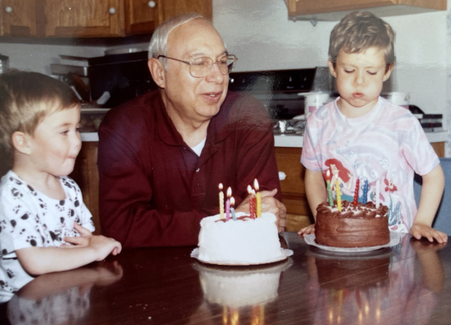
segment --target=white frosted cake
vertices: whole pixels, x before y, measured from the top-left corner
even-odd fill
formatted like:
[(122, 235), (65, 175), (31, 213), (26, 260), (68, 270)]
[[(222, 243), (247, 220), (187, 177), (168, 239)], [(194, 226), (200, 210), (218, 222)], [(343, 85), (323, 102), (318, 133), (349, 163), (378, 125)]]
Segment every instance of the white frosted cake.
[(197, 258), (201, 261), (206, 263), (228, 265), (247, 265), (262, 264), (280, 261), (291, 255), (292, 251), (282, 249), (280, 244), (276, 222), (276, 216), (271, 213), (263, 213), (261, 217), (253, 219), (243, 213), (237, 213), (237, 220), (229, 219), (227, 222), (218, 215), (204, 218), (200, 223), (201, 227), (199, 237), (198, 250), (193, 251), (192, 256)]

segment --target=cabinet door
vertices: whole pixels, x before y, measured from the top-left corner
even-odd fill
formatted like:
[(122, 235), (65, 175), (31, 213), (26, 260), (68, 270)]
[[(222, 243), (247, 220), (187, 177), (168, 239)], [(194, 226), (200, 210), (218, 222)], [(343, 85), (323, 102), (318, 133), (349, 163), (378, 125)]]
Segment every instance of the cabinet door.
[(290, 19), (329, 21), (339, 21), (350, 12), (356, 10), (362, 10), (369, 11), (379, 17), (406, 15), (428, 12), (439, 10), (446, 10), (447, 6), (447, 0), (342, 0), (338, 1), (334, 0), (285, 0), (288, 8), (288, 15)]
[(285, 173), (286, 178), (280, 182), (282, 194), (282, 201), (287, 209), (287, 222), (286, 231), (297, 231), (313, 222), (313, 218), (308, 203), (305, 191), (304, 179), (305, 169), (300, 162), (302, 148), (297, 148), (275, 147), (275, 154), (279, 172)]
[(43, 12), (40, 13), (40, 21), (38, 17), (39, 11), (39, 0), (0, 0), (1, 7), (0, 16), (0, 36), (37, 36), (39, 30), (38, 26), (43, 20)]
[(212, 20), (212, 0), (159, 0), (160, 10), (160, 15), (161, 22), (173, 16), (184, 13), (195, 12), (200, 14), (204, 16), (207, 20)]
[(99, 188), (99, 180), (97, 168), (97, 156), (98, 142), (83, 142), (81, 151), (77, 157), (73, 172), (69, 175), (79, 186), (82, 192), (84, 203), (92, 215), (94, 224), (96, 229), (94, 234), (101, 234), (99, 215), (99, 194), (98, 196)]
[(46, 0), (45, 14), (47, 19), (46, 26), (46, 36), (67, 37), (100, 37), (125, 36), (124, 21), (124, 0), (106, 0), (102, 1), (94, 0)]
[(392, 6), (408, 6), (426, 8), (437, 10), (446, 10), (446, 0), (370, 0), (343, 0), (339, 1), (333, 0), (286, 0), (290, 16), (295, 15), (301, 15), (323, 13), (341, 11), (365, 9), (377, 7)]
[(149, 33), (153, 31), (158, 25), (160, 23), (159, 18), (159, 3), (163, 0), (127, 0), (125, 6), (125, 29), (127, 35), (134, 35), (138, 34)]

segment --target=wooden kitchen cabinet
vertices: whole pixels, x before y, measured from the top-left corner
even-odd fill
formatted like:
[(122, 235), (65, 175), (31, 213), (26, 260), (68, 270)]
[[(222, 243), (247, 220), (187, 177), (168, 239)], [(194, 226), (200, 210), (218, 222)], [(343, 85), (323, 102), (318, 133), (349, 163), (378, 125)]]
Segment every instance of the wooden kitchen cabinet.
[(99, 179), (97, 167), (97, 160), (98, 142), (83, 142), (81, 150), (77, 158), (73, 172), (69, 175), (79, 186), (83, 195), (83, 200), (93, 217), (94, 224), (96, 229), (94, 234), (101, 234), (101, 231), (99, 219)]
[(95, 1), (91, 0), (45, 0), (45, 15), (46, 19), (45, 32), (45, 36), (68, 37), (89, 37), (112, 36), (125, 36), (124, 15), (125, 17), (124, 3), (120, 0)]
[(212, 0), (106, 0), (102, 1), (86, 0), (46, 0), (46, 7), (45, 11), (46, 21), (45, 31), (47, 36), (64, 37), (114, 37), (150, 33), (161, 23), (168, 18), (177, 14), (195, 11), (201, 13), (208, 19), (212, 19)]
[(431, 143), (431, 144), (434, 149), (436, 153), (440, 158), (445, 157), (445, 143), (443, 142), (437, 142), (435, 143)]
[(289, 18), (294, 20), (298, 19), (303, 20), (318, 19), (316, 20), (336, 21), (342, 19), (348, 13), (355, 10), (366, 10), (372, 12), (379, 17), (428, 12), (447, 9), (447, 0), (343, 0), (339, 1), (333, 0), (285, 0), (288, 8), (288, 14)]
[(282, 201), (285, 205), (287, 209), (287, 231), (297, 231), (303, 227), (313, 223), (313, 217), (308, 204), (305, 192), (304, 178), (305, 170), (304, 166), (300, 162), (302, 148), (275, 147), (275, 154), (279, 172), (283, 172), (286, 174), (286, 178), (280, 182), (282, 193)]
[(20, 36), (25, 37), (36, 36), (43, 33), (43, 27), (44, 25), (42, 8), (40, 0), (0, 0), (0, 36)]
[(168, 18), (178, 14), (190, 12), (198, 12), (208, 19), (212, 20), (212, 0), (70, 0), (0, 0), (0, 36), (45, 37), (72, 37), (76, 38), (103, 37), (121, 37), (125, 36), (152, 33), (158, 25)]

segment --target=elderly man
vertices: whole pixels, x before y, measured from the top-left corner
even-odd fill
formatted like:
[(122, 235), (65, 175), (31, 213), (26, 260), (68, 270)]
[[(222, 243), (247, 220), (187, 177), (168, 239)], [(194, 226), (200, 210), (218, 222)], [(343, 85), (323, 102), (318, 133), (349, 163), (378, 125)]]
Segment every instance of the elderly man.
[(148, 93), (111, 110), (106, 116), (99, 130), (99, 144), (98, 163), (100, 182), (100, 218), (103, 233), (116, 239), (127, 247), (197, 245), (201, 218), (219, 213), (218, 183), (224, 184), (225, 190), (231, 186), (236, 203), (236, 211), (249, 211), (247, 188), (258, 178), (262, 196), (262, 210), (275, 213), (278, 218), (279, 232), (285, 225), (285, 207), (280, 201), (280, 190), (277, 168), (273, 150), (274, 141), (271, 122), (262, 104), (254, 98), (228, 92), (228, 74), (234, 66), (237, 57), (228, 53), (220, 36), (213, 26), (200, 15), (188, 14), (170, 19), (157, 28), (150, 41), (148, 66), (154, 80), (159, 87), (158, 91)]

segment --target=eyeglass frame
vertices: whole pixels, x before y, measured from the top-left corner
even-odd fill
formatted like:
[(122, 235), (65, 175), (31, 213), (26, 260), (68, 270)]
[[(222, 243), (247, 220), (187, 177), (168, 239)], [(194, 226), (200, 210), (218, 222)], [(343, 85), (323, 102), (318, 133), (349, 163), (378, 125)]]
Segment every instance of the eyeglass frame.
[[(156, 58), (158, 59), (162, 58), (169, 59), (184, 63), (188, 65), (189, 65), (189, 72), (192, 77), (197, 78), (203, 78), (208, 75), (208, 74), (211, 70), (213, 67), (213, 65), (218, 63), (220, 61), (218, 60), (214, 61), (210, 68), (210, 70), (206, 75), (198, 77), (194, 76), (191, 71), (191, 67), (192, 63), (195, 59), (194, 59), (191, 61), (187, 61), (174, 58), (163, 55), (160, 55)], [(234, 54), (228, 54), (224, 56), (228, 57), (226, 58), (232, 57), (233, 59), (232, 67), (228, 69), (228, 72), (224, 74), (224, 72), (223, 74), (219, 68), (219, 71), (224, 75), (229, 74), (233, 69), (235, 66), (238, 59)], [(210, 59), (212, 58), (206, 57)]]

